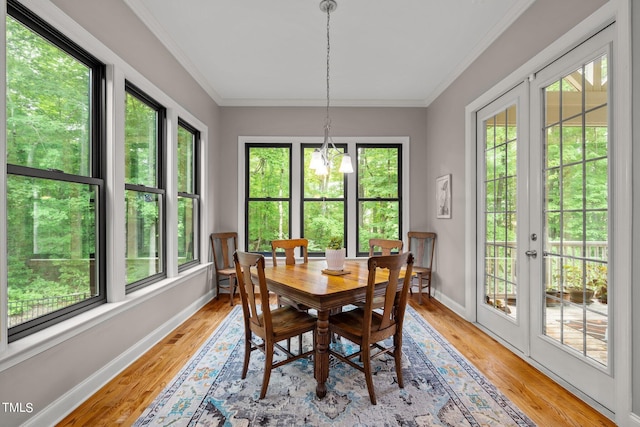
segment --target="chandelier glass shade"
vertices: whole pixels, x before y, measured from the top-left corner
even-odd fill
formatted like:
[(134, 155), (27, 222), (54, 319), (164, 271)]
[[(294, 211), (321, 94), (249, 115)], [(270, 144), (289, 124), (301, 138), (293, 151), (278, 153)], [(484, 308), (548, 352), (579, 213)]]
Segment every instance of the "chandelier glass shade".
[(324, 139), (321, 147), (313, 151), (309, 169), (314, 170), (317, 175), (324, 176), (329, 174), (329, 169), (336, 158), (342, 156), (339, 171), (343, 173), (353, 173), (353, 168), (350, 155), (337, 149), (330, 135), (331, 123), (329, 112), (330, 102), (330, 14), (337, 8), (337, 4), (335, 0), (322, 0), (320, 3), (320, 9), (327, 14), (327, 46), (326, 101), (326, 114), (324, 130)]

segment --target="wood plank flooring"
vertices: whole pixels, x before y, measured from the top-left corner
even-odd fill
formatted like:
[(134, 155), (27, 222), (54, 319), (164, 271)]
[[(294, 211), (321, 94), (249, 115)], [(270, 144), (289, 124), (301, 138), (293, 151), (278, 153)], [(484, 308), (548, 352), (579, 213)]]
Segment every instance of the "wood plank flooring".
[[(423, 306), (417, 305), (417, 295), (409, 302), (418, 312), (495, 385), (539, 426), (614, 426), (615, 424), (532, 367), (474, 326), (459, 317), (434, 299), (423, 299)], [(193, 355), (230, 311), (229, 299), (225, 294), (221, 299), (210, 302), (95, 394), (91, 396), (57, 425), (59, 426), (98, 426), (131, 425)]]

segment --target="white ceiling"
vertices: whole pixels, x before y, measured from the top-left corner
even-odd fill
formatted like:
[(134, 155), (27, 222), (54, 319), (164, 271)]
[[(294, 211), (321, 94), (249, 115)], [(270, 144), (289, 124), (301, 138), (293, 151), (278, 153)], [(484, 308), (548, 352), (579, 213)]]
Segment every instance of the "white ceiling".
[[(319, 9), (319, 0), (124, 0), (128, 5), (156, 35), (220, 106), (313, 106), (326, 104), (326, 14)], [(331, 15), (330, 93), (332, 106), (427, 106), (494, 40), (535, 0), (338, 0), (338, 7)]]

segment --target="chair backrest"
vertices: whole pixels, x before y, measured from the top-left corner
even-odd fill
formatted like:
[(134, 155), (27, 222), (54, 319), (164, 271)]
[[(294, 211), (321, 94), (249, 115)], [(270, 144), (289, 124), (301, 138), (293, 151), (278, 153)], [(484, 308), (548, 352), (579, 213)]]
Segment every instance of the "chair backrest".
[(277, 249), (283, 249), (285, 254), (285, 265), (295, 265), (295, 255), (294, 251), (296, 247), (301, 247), (301, 255), (303, 259), (303, 263), (308, 263), (308, 239), (304, 238), (297, 239), (293, 239), (275, 240), (271, 241), (273, 265), (277, 267)]
[[(396, 330), (402, 327), (411, 280), (413, 261), (413, 255), (409, 252), (385, 256), (373, 256), (368, 259), (368, 268), (369, 272), (367, 289), (364, 308), (365, 312), (364, 332), (363, 336), (371, 336), (371, 343), (377, 342), (387, 337), (394, 335)], [(383, 307), (378, 307), (374, 302), (374, 293), (377, 273), (380, 268), (388, 271), (388, 278), (385, 288)], [(372, 324), (372, 312), (376, 307), (381, 309), (382, 320), (379, 326), (374, 330)], [(400, 290), (398, 291), (400, 271), (406, 266), (405, 273)]]
[(369, 240), (369, 257), (374, 256), (377, 248), (380, 248), (381, 255), (385, 256), (387, 255), (391, 255), (392, 250), (397, 249), (398, 253), (402, 253), (403, 246), (403, 242), (401, 240), (383, 239), (373, 238)]
[(210, 243), (214, 259), (214, 263), (216, 270), (231, 268), (234, 266), (232, 255), (237, 249), (237, 232), (221, 232), (219, 233), (212, 233), (210, 236)]
[[(272, 330), (272, 324), (271, 313), (269, 303), (269, 294), (264, 272), (265, 263), (265, 259), (263, 255), (259, 254), (236, 251), (233, 255), (236, 271), (236, 275), (240, 290), (241, 299), (246, 328), (258, 333), (262, 338), (266, 337), (265, 333)], [(256, 289), (251, 273), (251, 268), (255, 268), (258, 279), (258, 297), (256, 294)]]
[(430, 232), (421, 232), (411, 231), (407, 233), (409, 249), (414, 255), (415, 261), (414, 266), (432, 269), (433, 258), (435, 250), (436, 233)]

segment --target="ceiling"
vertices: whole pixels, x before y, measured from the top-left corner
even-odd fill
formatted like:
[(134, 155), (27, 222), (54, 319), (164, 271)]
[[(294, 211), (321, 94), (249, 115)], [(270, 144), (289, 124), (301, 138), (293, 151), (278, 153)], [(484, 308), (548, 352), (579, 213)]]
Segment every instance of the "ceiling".
[[(319, 9), (319, 0), (124, 0), (129, 6), (220, 106), (326, 106), (327, 38), (327, 15)], [(330, 93), (332, 106), (427, 106), (535, 0), (337, 0), (339, 5), (330, 18)]]

